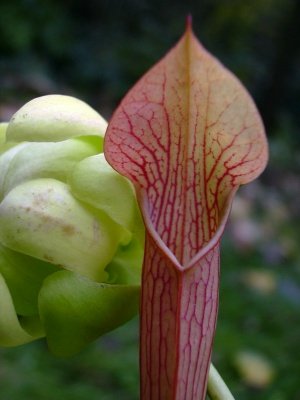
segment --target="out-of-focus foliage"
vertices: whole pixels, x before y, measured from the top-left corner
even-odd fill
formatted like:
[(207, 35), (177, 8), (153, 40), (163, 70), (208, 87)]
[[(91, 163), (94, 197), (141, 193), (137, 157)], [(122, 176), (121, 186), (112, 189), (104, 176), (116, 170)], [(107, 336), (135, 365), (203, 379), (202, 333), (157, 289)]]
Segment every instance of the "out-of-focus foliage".
[[(250, 90), (261, 111), (271, 143), (270, 163), (260, 182), (245, 188), (235, 202), (227, 236), (223, 244), (221, 272), (220, 312), (213, 356), (215, 364), (238, 400), (296, 400), (300, 398), (299, 386), (300, 366), (298, 353), (300, 332), (300, 271), (299, 230), (300, 164), (300, 119), (299, 104), (300, 82), (300, 0), (203, 0), (199, 1), (165, 0), (43, 0), (11, 0), (0, 2), (0, 120), (7, 120), (18, 107), (34, 97), (51, 93), (71, 94), (84, 99), (108, 118), (121, 98), (131, 86), (182, 35), (186, 13), (192, 13), (195, 32), (205, 46), (236, 74)], [(12, 400), (51, 400), (55, 398), (78, 400), (138, 399), (138, 325), (135, 321), (95, 343), (79, 355), (68, 360), (56, 360), (47, 352), (43, 342), (0, 352), (0, 398)], [(245, 369), (245, 355), (261, 367), (266, 380)]]

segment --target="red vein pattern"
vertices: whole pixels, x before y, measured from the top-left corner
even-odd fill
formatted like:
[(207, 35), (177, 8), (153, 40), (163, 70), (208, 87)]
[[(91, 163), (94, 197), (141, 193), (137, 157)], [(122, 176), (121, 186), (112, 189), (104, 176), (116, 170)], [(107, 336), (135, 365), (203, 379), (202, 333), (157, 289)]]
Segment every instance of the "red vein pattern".
[(232, 197), (239, 185), (251, 181), (261, 173), (267, 162), (267, 145), (261, 120), (253, 102), (238, 80), (202, 47), (188, 26), (186, 33), (174, 48), (140, 80), (126, 96), (114, 114), (105, 136), (105, 154), (108, 161), (117, 171), (127, 177), (134, 183), (147, 230), (142, 286), (141, 323), (141, 391), (143, 400), (175, 400), (201, 399), (205, 397), (207, 375), (217, 312), (219, 257), (219, 240), (228, 215)]
[[(141, 324), (141, 368), (143, 372), (141, 384), (141, 399), (169, 399), (184, 400), (202, 399), (203, 391), (206, 387), (207, 371), (210, 362), (211, 350), (211, 344), (215, 329), (218, 301), (219, 261), (219, 244), (213, 248), (191, 268), (184, 272), (174, 268), (171, 262), (165, 259), (165, 255), (160, 252), (150, 236), (146, 239), (146, 250), (147, 254), (144, 265), (141, 309), (144, 323)], [(177, 322), (180, 321), (180, 330)]]

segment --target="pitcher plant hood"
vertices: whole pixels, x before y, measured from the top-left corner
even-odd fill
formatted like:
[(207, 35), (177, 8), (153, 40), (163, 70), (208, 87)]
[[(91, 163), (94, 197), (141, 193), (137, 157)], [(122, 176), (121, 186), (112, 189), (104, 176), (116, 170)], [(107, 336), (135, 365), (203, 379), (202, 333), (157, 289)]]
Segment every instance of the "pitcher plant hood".
[(175, 47), (160, 61), (144, 75), (125, 97), (115, 112), (109, 124), (104, 143), (105, 158), (118, 172), (131, 180), (135, 187), (147, 232), (146, 237), (142, 284), (141, 317), (141, 399), (146, 400), (167, 399), (188, 400), (205, 398), (208, 371), (215, 328), (218, 304), (219, 268), (219, 243), (230, 209), (234, 194), (239, 186), (255, 179), (264, 170), (268, 156), (267, 144), (262, 121), (250, 96), (240, 82), (217, 60), (204, 49), (197, 39), (189, 22), (186, 31)]

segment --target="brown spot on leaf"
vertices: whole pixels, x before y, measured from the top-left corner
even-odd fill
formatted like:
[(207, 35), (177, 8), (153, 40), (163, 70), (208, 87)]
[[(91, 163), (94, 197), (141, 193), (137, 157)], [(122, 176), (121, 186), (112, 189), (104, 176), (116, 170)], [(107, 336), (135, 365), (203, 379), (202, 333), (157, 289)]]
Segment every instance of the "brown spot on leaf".
[(71, 236), (75, 234), (75, 227), (72, 225), (67, 224), (62, 226), (62, 230), (66, 235)]
[(48, 254), (44, 254), (43, 256), (45, 260), (49, 261), (49, 262), (53, 263), (54, 261), (53, 257), (49, 256)]

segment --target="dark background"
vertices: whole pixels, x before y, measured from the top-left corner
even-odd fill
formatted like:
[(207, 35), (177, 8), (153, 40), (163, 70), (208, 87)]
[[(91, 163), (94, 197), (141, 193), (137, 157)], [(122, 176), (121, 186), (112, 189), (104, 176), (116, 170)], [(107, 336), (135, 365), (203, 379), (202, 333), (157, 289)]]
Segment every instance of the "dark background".
[[(191, 12), (194, 23), (194, 31), (206, 48), (215, 55), (236, 74), (252, 94), (262, 115), (270, 142), (270, 164), (260, 180), (241, 189), (234, 205), (231, 220), (223, 243), (220, 312), (214, 351), (214, 362), (226, 380), (237, 399), (299, 400), (300, 352), (300, 277), (299, 224), (300, 114), (299, 109), (300, 71), (300, 0), (206, 0), (190, 2), (153, 0), (66, 1), (11, 0), (0, 2), (0, 121), (8, 120), (19, 107), (32, 98), (49, 93), (57, 93), (73, 95), (86, 101), (108, 119), (117, 104), (134, 82), (171, 48), (183, 33), (186, 15)], [(137, 399), (138, 371), (138, 322), (136, 320), (101, 339), (78, 356), (68, 360), (58, 360), (49, 354), (43, 341), (15, 349), (0, 350), (0, 398), (4, 400), (49, 400), (55, 398), (78, 400)]]

